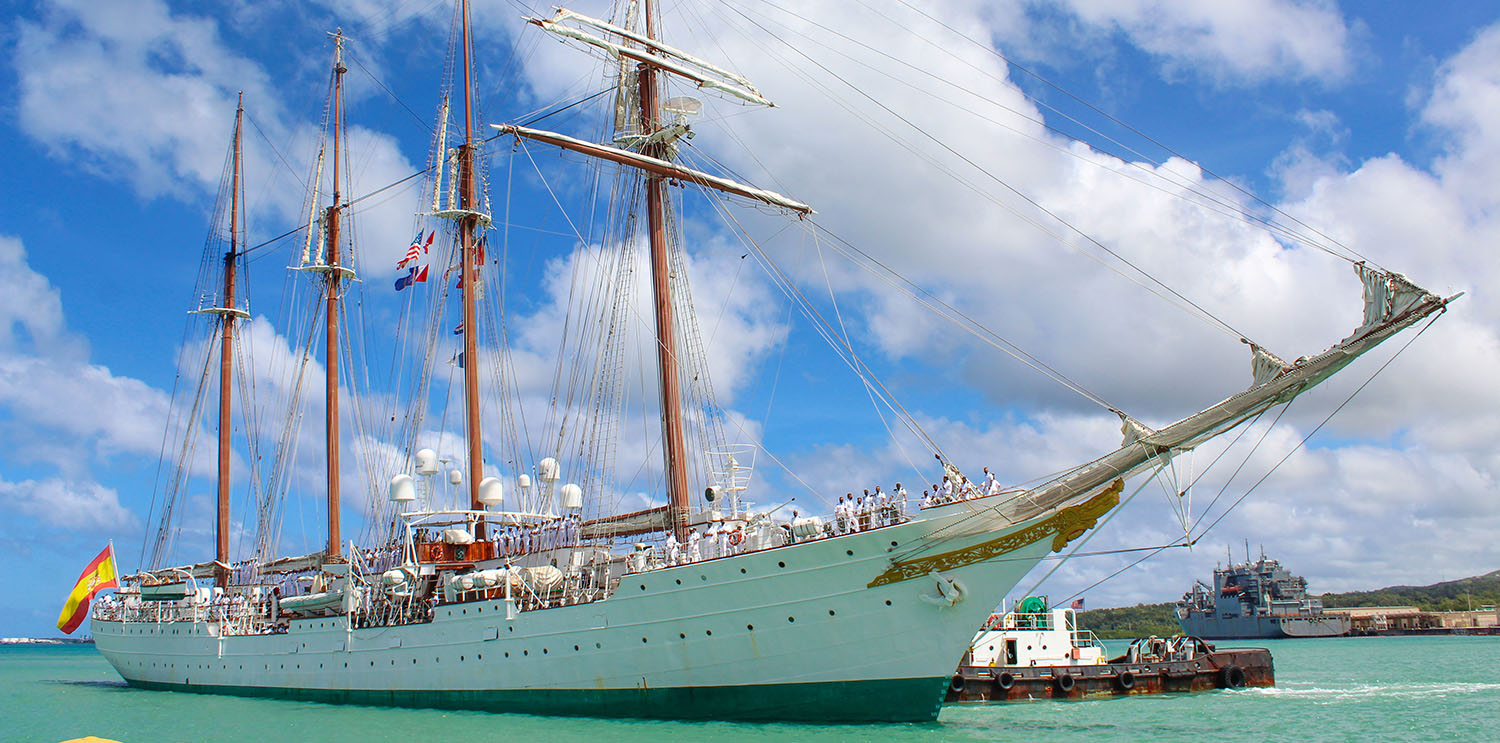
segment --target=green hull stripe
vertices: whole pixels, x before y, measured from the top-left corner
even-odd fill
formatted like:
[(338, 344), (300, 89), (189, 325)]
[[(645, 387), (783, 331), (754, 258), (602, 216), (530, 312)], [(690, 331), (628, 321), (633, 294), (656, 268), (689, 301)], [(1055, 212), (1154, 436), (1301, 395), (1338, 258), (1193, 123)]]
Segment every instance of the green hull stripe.
[(351, 690), (226, 686), (130, 681), (131, 685), (143, 689), (275, 698), (327, 703), (482, 711), (523, 714), (681, 719), (835, 722), (923, 722), (936, 720), (950, 678), (934, 678), (733, 686), (618, 689)]

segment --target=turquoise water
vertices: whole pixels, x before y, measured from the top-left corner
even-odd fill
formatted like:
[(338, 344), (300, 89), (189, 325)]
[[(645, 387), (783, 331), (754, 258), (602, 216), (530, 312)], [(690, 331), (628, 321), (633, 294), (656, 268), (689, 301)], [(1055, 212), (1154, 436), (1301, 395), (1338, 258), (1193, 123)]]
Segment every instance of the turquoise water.
[(1277, 671), (1277, 688), (1084, 701), (950, 706), (931, 724), (827, 726), (598, 720), (355, 707), (132, 690), (125, 685), (92, 646), (0, 648), (0, 740), (54, 742), (91, 734), (124, 742), (215, 741), (258, 743), (307, 740), (322, 743), (455, 740), (587, 741), (597, 743), (671, 739), (705, 743), (747, 740), (834, 741), (1214, 741), (1500, 740), (1500, 637), (1431, 637), (1268, 641)]

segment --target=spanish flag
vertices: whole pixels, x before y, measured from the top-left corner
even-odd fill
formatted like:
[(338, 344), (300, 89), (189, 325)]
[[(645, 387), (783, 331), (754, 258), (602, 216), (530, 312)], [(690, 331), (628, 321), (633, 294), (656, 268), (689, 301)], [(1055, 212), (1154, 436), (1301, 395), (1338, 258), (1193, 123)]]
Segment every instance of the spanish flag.
[(118, 587), (117, 575), (112, 542), (82, 571), (58, 618), (57, 627), (66, 634), (70, 634), (76, 630), (88, 615), (90, 600), (101, 590)]

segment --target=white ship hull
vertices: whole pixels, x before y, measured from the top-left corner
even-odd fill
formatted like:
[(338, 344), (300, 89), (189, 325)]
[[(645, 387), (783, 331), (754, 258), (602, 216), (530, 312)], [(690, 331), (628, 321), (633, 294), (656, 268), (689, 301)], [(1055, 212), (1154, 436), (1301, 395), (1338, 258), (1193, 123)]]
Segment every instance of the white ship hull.
[[(758, 552), (625, 576), (614, 596), (599, 602), (524, 612), (507, 621), (504, 600), (439, 606), (431, 623), (352, 629), (342, 617), (293, 620), (286, 634), (218, 637), (217, 625), (201, 622), (158, 623), (93, 621), (96, 646), (130, 684), (146, 688), (279, 697), (335, 702), (552, 714), (731, 719), (836, 720), (931, 720), (936, 716), (947, 683), (977, 628), (996, 605), (1052, 547), (1056, 517), (996, 529), (993, 513), (976, 518), (974, 501), (929, 510), (920, 521)], [(872, 586), (891, 566), (890, 560), (941, 529), (979, 532), (934, 546), (935, 555), (964, 554), (940, 574), (964, 586), (964, 598), (953, 605), (938, 599), (938, 580), (924, 572)]]

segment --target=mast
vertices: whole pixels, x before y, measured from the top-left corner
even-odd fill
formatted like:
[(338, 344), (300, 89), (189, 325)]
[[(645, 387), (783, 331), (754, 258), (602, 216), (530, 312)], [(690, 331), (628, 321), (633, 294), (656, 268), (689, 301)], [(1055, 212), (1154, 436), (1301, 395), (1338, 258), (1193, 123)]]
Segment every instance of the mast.
[[(224, 283), (221, 319), (221, 351), (218, 438), (218, 473), (215, 536), (216, 544), (215, 561), (221, 565), (228, 565), (228, 545), (230, 494), (230, 451), (232, 382), (232, 357), (235, 317), (235, 276), (239, 226), (238, 222), (242, 149), (243, 94), (241, 92), (237, 105), (234, 134), (229, 242), (229, 248), (224, 257)], [(227, 587), (230, 573), (225, 567), (215, 566), (215, 584), (222, 589)]]
[[(461, 252), (461, 299), (462, 305), (465, 408), (469, 492), (471, 510), (482, 510), (483, 506), (479, 500), (479, 486), (483, 476), (482, 433), (480, 417), (475, 292), (478, 259), (475, 232), (479, 219), (475, 185), (470, 43), (469, 0), (462, 0), (462, 28), (465, 138), (460, 150), (460, 209), (466, 212), (459, 220)], [(481, 520), (475, 526), (475, 539), (485, 540), (485, 522)]]
[(327, 472), (327, 535), (326, 558), (331, 560), (340, 556), (340, 461), (338, 367), (338, 321), (341, 274), (339, 263), (339, 246), (341, 123), (343, 115), (343, 94), (342, 79), (346, 69), (342, 61), (343, 36), (340, 29), (335, 32), (335, 79), (333, 109), (332, 203), (326, 210), (327, 233), (325, 274), (326, 279), (325, 421)]
[[(686, 468), (686, 455), (682, 423), (682, 406), (678, 371), (665, 218), (665, 180), (661, 175), (648, 172), (645, 180), (658, 359), (661, 406), (665, 482), (670, 506), (669, 517), (676, 538), (680, 541), (687, 539), (689, 501)], [(655, 66), (644, 62), (637, 66), (642, 135), (648, 138), (658, 130), (660, 109)], [(665, 159), (668, 154), (666, 141), (648, 141), (641, 153), (649, 157)], [(645, 0), (644, 7), (646, 39), (655, 40), (654, 2)]]

